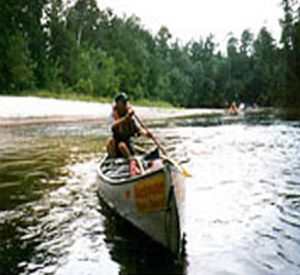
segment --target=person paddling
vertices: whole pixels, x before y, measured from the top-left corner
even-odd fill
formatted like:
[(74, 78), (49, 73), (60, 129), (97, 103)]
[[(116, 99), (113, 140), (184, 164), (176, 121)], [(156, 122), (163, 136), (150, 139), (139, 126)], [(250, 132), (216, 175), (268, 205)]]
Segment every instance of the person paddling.
[(229, 109), (229, 113), (233, 115), (237, 115), (238, 113), (238, 108), (236, 102), (232, 102), (232, 103)]
[(133, 159), (131, 159), (134, 154), (134, 151), (131, 144), (131, 138), (136, 137), (142, 135), (149, 138), (152, 138), (152, 133), (138, 125), (134, 117), (134, 112), (133, 108), (130, 103), (127, 94), (123, 92), (119, 92), (115, 97), (115, 103), (113, 106), (112, 112), (109, 119), (109, 124), (111, 125), (112, 135), (107, 142), (107, 149), (109, 157), (113, 158), (122, 157), (130, 159), (130, 168), (131, 174), (139, 174), (140, 170), (137, 166), (137, 162)]

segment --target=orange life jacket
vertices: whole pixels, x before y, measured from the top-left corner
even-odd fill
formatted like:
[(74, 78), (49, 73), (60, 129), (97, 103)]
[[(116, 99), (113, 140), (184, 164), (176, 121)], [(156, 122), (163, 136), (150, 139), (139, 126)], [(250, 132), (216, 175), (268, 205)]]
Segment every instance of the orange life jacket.
[[(118, 111), (117, 109), (117, 105), (115, 103), (113, 106), (113, 114), (114, 120), (117, 120), (121, 118), (121, 116)], [(127, 113), (130, 108), (132, 108), (131, 104), (127, 103), (125, 115)]]

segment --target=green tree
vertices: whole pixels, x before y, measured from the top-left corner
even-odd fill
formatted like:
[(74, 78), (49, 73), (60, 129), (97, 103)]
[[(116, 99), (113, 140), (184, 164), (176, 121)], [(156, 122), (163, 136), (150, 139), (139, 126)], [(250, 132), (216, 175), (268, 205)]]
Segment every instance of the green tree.
[(253, 65), (251, 53), (252, 49), (253, 38), (253, 34), (248, 30), (244, 30), (242, 33), (241, 38), (240, 52), (239, 59), (239, 79), (241, 82), (242, 88), (239, 94), (239, 100), (243, 102), (253, 103), (252, 102), (251, 95), (253, 92), (253, 88), (251, 84), (251, 80), (253, 77)]
[(66, 23), (68, 28), (74, 33), (76, 38), (77, 44), (79, 46), (84, 42), (88, 43), (89, 45), (93, 45), (94, 41), (93, 40), (97, 32), (98, 24), (98, 18), (100, 18), (100, 11), (97, 5), (96, 0), (77, 0), (74, 6), (67, 13), (67, 19)]
[[(44, 78), (44, 59), (46, 43), (44, 30), (41, 20), (47, 0), (38, 0), (34, 1), (26, 0), (15, 1), (11, 0), (5, 0), (0, 2), (0, 61), (0, 72), (1, 90), (12, 89), (10, 90), (32, 87), (33, 85), (32, 81), (35, 79), (38, 86), (42, 85)], [(22, 80), (24, 78), (19, 75), (21, 71), (30, 75), (33, 69), (34, 77), (29, 77), (28, 81)], [(17, 48), (19, 50), (20, 64), (17, 66), (15, 58), (12, 53), (16, 52)], [(15, 43), (20, 43), (20, 45), (13, 44)], [(31, 61), (34, 61), (34, 67)], [(20, 80), (19, 84), (16, 83)], [(28, 65), (28, 68), (24, 68)]]
[(284, 57), (283, 70), (285, 77), (285, 83), (284, 87), (285, 95), (285, 99), (283, 104), (289, 107), (296, 108), (300, 106), (300, 93), (299, 89), (300, 85), (299, 66), (299, 34), (299, 15), (300, 9), (298, 1), (294, 0), (282, 0), (282, 4), (284, 12), (284, 18), (281, 22), (282, 28), (282, 32), (281, 41), (283, 45), (283, 55)]
[(27, 89), (33, 89), (35, 85), (34, 71), (35, 65), (31, 59), (30, 52), (28, 48), (28, 44), (26, 40), (19, 31), (12, 36), (11, 35), (7, 43), (6, 60), (10, 62), (7, 64), (6, 79), (7, 83), (6, 84), (8, 89), (13, 90), (21, 91)]
[(276, 97), (280, 91), (282, 84), (280, 81), (280, 75), (279, 77), (281, 66), (279, 52), (276, 47), (275, 41), (270, 32), (264, 27), (260, 31), (257, 38), (254, 42), (253, 49), (253, 59), (254, 63), (252, 85), (253, 90), (251, 95), (251, 101), (259, 103), (263, 105), (272, 105), (276, 102)]

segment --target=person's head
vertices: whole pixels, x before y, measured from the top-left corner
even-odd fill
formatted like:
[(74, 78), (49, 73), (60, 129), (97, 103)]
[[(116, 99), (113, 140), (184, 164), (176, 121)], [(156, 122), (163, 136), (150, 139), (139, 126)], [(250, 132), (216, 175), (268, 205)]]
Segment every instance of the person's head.
[(118, 111), (120, 114), (124, 114), (125, 113), (127, 108), (127, 104), (129, 100), (129, 99), (126, 93), (122, 92), (118, 93), (115, 97), (115, 100), (116, 106), (118, 110)]

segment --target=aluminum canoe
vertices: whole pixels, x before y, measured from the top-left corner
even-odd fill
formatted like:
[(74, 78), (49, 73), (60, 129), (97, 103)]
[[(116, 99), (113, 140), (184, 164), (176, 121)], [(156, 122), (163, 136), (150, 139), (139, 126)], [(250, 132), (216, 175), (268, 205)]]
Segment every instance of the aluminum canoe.
[[(153, 169), (149, 168), (142, 175), (134, 176), (129, 175), (128, 161), (124, 159), (109, 159), (106, 154), (98, 166), (99, 194), (105, 202), (121, 216), (143, 232), (153, 240), (161, 245), (173, 253), (178, 254), (182, 249), (184, 217), (184, 202), (185, 198), (184, 177), (179, 169), (166, 159), (161, 161), (161, 165)], [(142, 156), (142, 163), (151, 166), (151, 160), (147, 162)]]

